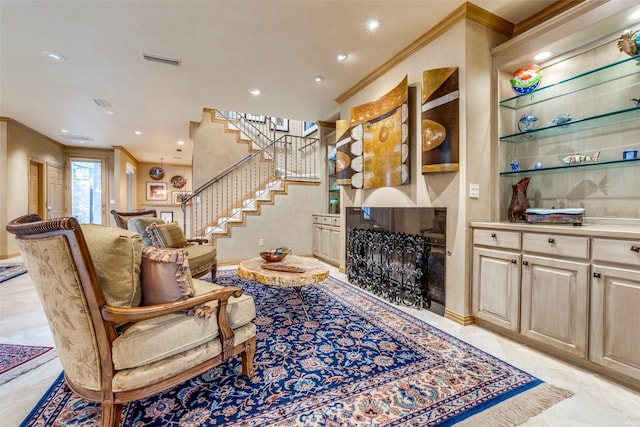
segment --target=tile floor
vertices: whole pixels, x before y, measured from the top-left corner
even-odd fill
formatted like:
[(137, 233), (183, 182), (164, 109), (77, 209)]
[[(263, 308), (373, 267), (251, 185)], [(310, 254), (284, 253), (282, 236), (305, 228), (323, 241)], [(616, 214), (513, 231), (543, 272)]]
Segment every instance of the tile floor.
[[(596, 374), (579, 369), (474, 325), (465, 327), (428, 311), (405, 309), (409, 313), (534, 375), (546, 382), (573, 391), (575, 395), (557, 404), (524, 424), (529, 427), (556, 426), (640, 427), (640, 393), (632, 391)], [(30, 345), (53, 345), (46, 321), (28, 273), (0, 284), (0, 342)], [(62, 369), (57, 358), (1, 386), (0, 387), (0, 424), (5, 427), (18, 426), (43, 395)], [(331, 275), (346, 282), (346, 276), (330, 266)], [(13, 259), (0, 262), (17, 261)]]

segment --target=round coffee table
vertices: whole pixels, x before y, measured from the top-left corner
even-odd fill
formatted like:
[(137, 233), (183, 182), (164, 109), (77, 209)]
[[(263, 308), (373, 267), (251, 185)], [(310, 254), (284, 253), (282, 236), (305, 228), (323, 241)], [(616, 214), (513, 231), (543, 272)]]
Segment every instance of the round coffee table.
[[(327, 279), (329, 274), (329, 270), (314, 258), (288, 255), (282, 261), (266, 263), (260, 256), (242, 261), (237, 268), (237, 275), (242, 278), (248, 280), (254, 280), (268, 287), (293, 287), (297, 294), (301, 302), (308, 321), (309, 316), (301, 289), (305, 286), (321, 282)], [(286, 270), (298, 270), (296, 271), (281, 271), (263, 268), (264, 264), (271, 268)]]

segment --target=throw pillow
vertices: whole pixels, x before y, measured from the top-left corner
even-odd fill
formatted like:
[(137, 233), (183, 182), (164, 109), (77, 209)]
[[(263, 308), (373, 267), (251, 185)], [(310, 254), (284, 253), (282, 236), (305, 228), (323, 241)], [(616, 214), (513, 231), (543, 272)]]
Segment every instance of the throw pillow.
[[(151, 305), (172, 302), (191, 297), (195, 295), (195, 289), (193, 285), (187, 257), (184, 249), (164, 249), (151, 246), (142, 246), (141, 276), (142, 298), (142, 305)], [(189, 310), (188, 314), (208, 318), (212, 315), (213, 311), (210, 307), (202, 305)]]
[(181, 227), (177, 223), (168, 223), (164, 224), (154, 223), (150, 224), (146, 229), (154, 246), (162, 248), (181, 248), (187, 246), (188, 242)]
[(140, 277), (141, 249), (142, 245), (140, 235), (136, 233), (118, 228), (94, 224), (82, 224), (81, 228), (86, 242), (106, 301), (109, 305), (121, 307), (134, 307), (139, 305), (141, 298)]
[(153, 245), (152, 238), (146, 230), (148, 226), (155, 223), (158, 224), (164, 224), (163, 220), (159, 218), (151, 216), (141, 216), (139, 217), (133, 217), (127, 221), (127, 228), (132, 231), (136, 232), (141, 235), (143, 244), (148, 246)]

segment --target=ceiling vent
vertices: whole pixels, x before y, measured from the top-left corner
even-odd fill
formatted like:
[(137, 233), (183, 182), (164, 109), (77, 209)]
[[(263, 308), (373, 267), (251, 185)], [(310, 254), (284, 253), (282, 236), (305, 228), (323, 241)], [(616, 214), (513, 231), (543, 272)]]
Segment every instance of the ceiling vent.
[(90, 137), (82, 135), (63, 134), (59, 134), (56, 136), (60, 139), (62, 139), (70, 141), (83, 142), (87, 142), (94, 141), (94, 139)]
[(180, 66), (181, 64), (181, 60), (149, 54), (147, 53), (143, 53), (143, 58), (148, 61), (156, 62), (168, 65)]
[(112, 106), (108, 100), (104, 99), (94, 98), (94, 101), (99, 107), (112, 108)]

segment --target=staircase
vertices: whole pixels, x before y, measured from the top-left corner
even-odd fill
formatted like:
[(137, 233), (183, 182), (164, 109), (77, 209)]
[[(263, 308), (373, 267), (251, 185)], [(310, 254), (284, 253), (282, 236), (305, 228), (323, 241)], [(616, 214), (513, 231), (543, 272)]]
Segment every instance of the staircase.
[(215, 110), (214, 115), (216, 121), (223, 121), (228, 129), (238, 132), (240, 142), (248, 142), (250, 153), (230, 167), (194, 191), (192, 196), (182, 200), (183, 226), (186, 234), (191, 237), (229, 237), (233, 226), (245, 225), (248, 215), (259, 215), (261, 204), (274, 204), (276, 194), (286, 194), (288, 185), (293, 184), (320, 184), (320, 176), (317, 169), (320, 144), (318, 139), (289, 135), (277, 136), (276, 132), (270, 129), (271, 118), (227, 111)]

